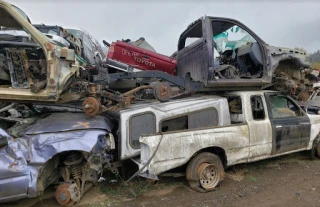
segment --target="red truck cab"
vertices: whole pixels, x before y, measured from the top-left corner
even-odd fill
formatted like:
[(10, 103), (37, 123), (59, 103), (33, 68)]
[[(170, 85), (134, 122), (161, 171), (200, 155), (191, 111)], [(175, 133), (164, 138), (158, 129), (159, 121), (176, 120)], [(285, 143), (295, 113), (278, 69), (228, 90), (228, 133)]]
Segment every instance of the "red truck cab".
[(159, 70), (165, 72), (172, 75), (176, 75), (176, 67), (177, 63), (176, 59), (171, 58), (166, 56), (131, 44), (121, 41), (117, 41), (112, 43), (109, 49), (106, 62), (109, 68), (111, 68), (127, 72), (134, 72), (146, 70)]

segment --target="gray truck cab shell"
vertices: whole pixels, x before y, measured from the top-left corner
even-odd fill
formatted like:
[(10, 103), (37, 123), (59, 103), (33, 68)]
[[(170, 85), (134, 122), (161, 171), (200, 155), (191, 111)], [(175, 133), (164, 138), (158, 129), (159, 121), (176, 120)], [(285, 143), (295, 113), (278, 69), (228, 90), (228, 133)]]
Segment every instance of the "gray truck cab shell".
[(161, 128), (161, 124), (165, 121), (169, 119), (180, 117), (192, 114), (196, 114), (188, 120), (187, 127), (192, 128), (196, 123), (191, 120), (197, 120), (197, 113), (204, 113), (204, 110), (209, 110), (214, 117), (207, 117), (208, 123), (200, 123), (201, 125), (205, 126), (209, 123), (213, 123), (218, 126), (221, 126), (230, 124), (230, 117), (225, 115), (228, 112), (227, 99), (216, 96), (200, 96), (202, 95), (189, 98), (177, 100), (173, 100), (165, 103), (156, 102), (143, 104), (132, 105), (129, 109), (121, 110), (119, 113), (120, 144), (119, 155), (120, 159), (122, 160), (134, 157), (140, 155), (140, 148), (139, 137), (143, 134), (156, 134), (165, 130)]

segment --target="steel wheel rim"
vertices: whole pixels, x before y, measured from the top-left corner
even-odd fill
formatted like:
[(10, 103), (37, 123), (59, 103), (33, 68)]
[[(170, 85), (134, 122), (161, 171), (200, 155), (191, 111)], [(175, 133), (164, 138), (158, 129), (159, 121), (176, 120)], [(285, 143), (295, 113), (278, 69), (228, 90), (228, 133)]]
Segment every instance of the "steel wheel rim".
[(212, 189), (218, 184), (219, 180), (219, 174), (218, 169), (215, 165), (207, 163), (203, 163), (199, 166), (198, 171), (198, 178), (201, 186), (205, 189)]

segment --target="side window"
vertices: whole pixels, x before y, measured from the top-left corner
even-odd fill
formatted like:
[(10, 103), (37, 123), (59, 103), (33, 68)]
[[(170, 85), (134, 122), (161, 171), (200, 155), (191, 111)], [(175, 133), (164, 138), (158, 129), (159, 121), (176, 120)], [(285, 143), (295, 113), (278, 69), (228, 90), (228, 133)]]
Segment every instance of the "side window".
[(258, 43), (254, 36), (241, 26), (229, 21), (222, 21), (214, 20), (210, 23), (212, 24), (212, 28), (214, 52), (214, 61), (215, 67), (224, 66), (219, 68), (215, 74), (217, 77), (225, 79), (248, 78), (248, 77), (259, 78), (263, 77), (263, 65), (264, 65), (262, 52), (261, 47), (261, 43)]
[(163, 132), (172, 131), (183, 130), (188, 129), (188, 116), (184, 116), (176, 118), (175, 118), (163, 121), (161, 124), (161, 131)]
[(178, 45), (178, 51), (197, 41), (203, 37), (202, 28), (202, 21), (200, 20), (193, 25), (188, 28), (184, 33), (182, 37), (180, 37)]
[(253, 96), (252, 95), (251, 100), (252, 116), (254, 120), (263, 120), (265, 117), (265, 112), (262, 100), (263, 99), (259, 96)]
[(299, 116), (303, 116), (303, 114), (299, 107), (298, 107), (289, 99), (283, 96), (271, 95), (269, 98), (271, 110), (272, 118), (286, 118)]
[(156, 132), (155, 117), (156, 116), (152, 113), (143, 113), (145, 114), (136, 115), (130, 118), (130, 144), (133, 148), (139, 148), (140, 146), (139, 137), (144, 134), (152, 134)]
[(218, 113), (216, 109), (212, 108), (208, 109), (207, 109), (191, 113), (188, 115), (166, 120), (161, 123), (161, 132), (176, 131), (190, 129), (202, 128), (204, 127), (217, 126), (218, 124)]
[(244, 122), (244, 118), (242, 108), (242, 104), (241, 97), (239, 96), (230, 96), (228, 97), (227, 97), (229, 108), (230, 115), (231, 121), (231, 123), (242, 123)]
[(203, 110), (189, 115), (189, 129), (199, 128), (203, 127), (216, 126), (218, 125), (218, 113), (216, 109), (212, 108), (204, 110)]

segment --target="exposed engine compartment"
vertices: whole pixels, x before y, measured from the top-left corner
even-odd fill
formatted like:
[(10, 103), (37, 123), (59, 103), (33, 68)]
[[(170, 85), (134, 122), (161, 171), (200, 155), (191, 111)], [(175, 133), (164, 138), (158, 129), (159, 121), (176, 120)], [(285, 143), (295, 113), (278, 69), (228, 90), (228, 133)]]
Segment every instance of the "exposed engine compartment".
[(0, 83), (1, 87), (6, 87), (19, 88), (21, 89), (26, 88), (30, 88), (34, 92), (38, 92), (45, 87), (47, 75), (45, 56), (42, 50), (34, 47), (28, 48), (6, 47), (2, 47), (0, 50)]

